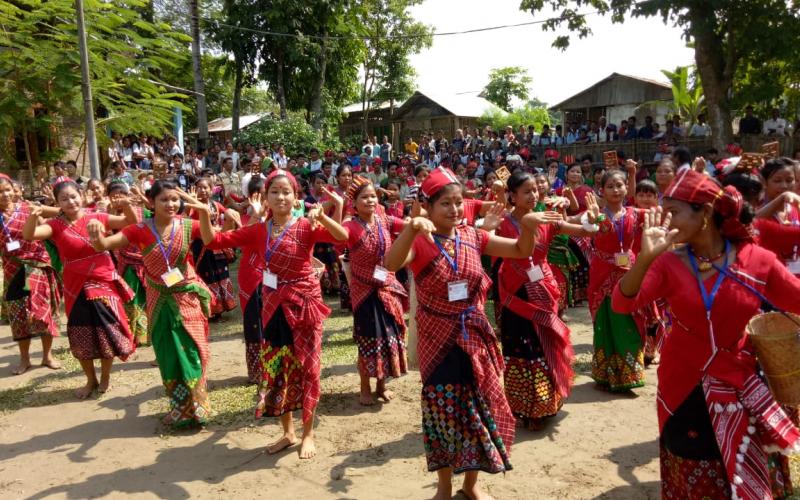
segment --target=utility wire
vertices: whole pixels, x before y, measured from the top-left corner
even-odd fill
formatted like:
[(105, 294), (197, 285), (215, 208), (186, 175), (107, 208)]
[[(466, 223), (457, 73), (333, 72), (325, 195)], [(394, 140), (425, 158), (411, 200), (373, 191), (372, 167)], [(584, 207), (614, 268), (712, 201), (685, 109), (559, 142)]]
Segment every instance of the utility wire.
[[(276, 32), (267, 30), (263, 30), (233, 25), (221, 22), (208, 18), (203, 17), (202, 20), (215, 26), (221, 26), (235, 30), (251, 32), (271, 36), (289, 38), (324, 39), (356, 40), (368, 40), (376, 37), (365, 35), (314, 35)], [(429, 35), (435, 37), (460, 35), (483, 32), (528, 26), (542, 24), (552, 21), (568, 20), (565, 16), (555, 16), (550, 18), (519, 23), (447, 32), (436, 32)], [(419, 38), (429, 36), (428, 34), (419, 34), (415, 35), (392, 35), (382, 36), (379, 38), (388, 40), (399, 39), (408, 39)], [(577, 15), (583, 17), (590, 15), (603, 14), (604, 12), (598, 10)]]

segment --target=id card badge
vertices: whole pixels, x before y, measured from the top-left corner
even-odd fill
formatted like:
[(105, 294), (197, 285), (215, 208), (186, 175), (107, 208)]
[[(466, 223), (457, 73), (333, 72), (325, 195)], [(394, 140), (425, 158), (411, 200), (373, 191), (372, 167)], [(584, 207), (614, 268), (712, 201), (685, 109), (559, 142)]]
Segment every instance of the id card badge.
[(467, 280), (457, 280), (459, 281), (448, 282), (448, 298), (449, 302), (452, 302), (462, 300), (466, 300), (468, 297), (468, 284)]
[(787, 268), (790, 273), (796, 275), (800, 275), (800, 259), (792, 259), (794, 260), (790, 260), (786, 261)]
[(382, 283), (386, 281), (389, 271), (381, 266), (376, 266), (373, 272), (373, 278), (378, 281)]
[(273, 289), (277, 289), (278, 285), (278, 275), (268, 270), (263, 270), (263, 285), (269, 288)]
[(11, 240), (13, 241), (8, 241), (6, 244), (6, 248), (8, 252), (12, 252), (20, 249), (20, 242), (17, 240)]
[(539, 281), (544, 278), (544, 274), (542, 268), (538, 265), (534, 265), (527, 270), (527, 275), (530, 282), (534, 283)]
[(619, 267), (627, 268), (631, 266), (631, 255), (627, 252), (619, 252), (614, 254), (615, 265)]
[(171, 268), (170, 270), (162, 274), (161, 277), (162, 280), (167, 287), (171, 287), (184, 280), (184, 278), (179, 268)]

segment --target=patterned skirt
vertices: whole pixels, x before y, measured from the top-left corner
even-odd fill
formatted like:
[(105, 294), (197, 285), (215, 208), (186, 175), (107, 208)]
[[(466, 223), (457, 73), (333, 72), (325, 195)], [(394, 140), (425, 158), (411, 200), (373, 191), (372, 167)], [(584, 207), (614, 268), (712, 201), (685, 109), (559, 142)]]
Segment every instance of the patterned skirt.
[(145, 286), (141, 281), (134, 267), (129, 265), (125, 269), (122, 276), (125, 282), (128, 284), (135, 294), (133, 299), (125, 304), (125, 310), (128, 317), (131, 332), (137, 346), (149, 345), (150, 341), (148, 331), (148, 322), (145, 309), (146, 305), (146, 290)]
[(587, 299), (587, 290), (589, 282), (589, 262), (581, 247), (575, 239), (569, 238), (568, 247), (572, 254), (577, 260), (577, 265), (571, 270), (569, 274), (571, 294), (571, 299), (573, 303), (577, 303)]
[(235, 309), (237, 303), (232, 283), (230, 279), (228, 265), (230, 256), (221, 250), (204, 250), (202, 240), (193, 240), (192, 245), (192, 251), (197, 263), (196, 268), (197, 273), (206, 284), (211, 292), (212, 296), (211, 314), (216, 315)]
[(198, 346), (186, 331), (181, 321), (181, 316), (175, 315), (170, 307), (163, 307), (153, 320), (152, 341), (160, 372), (169, 402), (169, 412), (165, 422), (175, 427), (181, 427), (205, 424), (210, 413), (210, 406), (206, 384), (205, 371)]
[(74, 357), (80, 360), (109, 359), (116, 357), (125, 359), (136, 350), (134, 344), (124, 333), (120, 328), (120, 319), (111, 307), (101, 298), (90, 300), (86, 298), (85, 292), (81, 291), (70, 312), (67, 324), (67, 332), (70, 349)]
[(303, 408), (303, 371), (302, 366), (294, 351), (293, 336), (290, 326), (281, 307), (278, 307), (264, 329), (264, 339), (261, 345), (260, 355), (261, 371), (261, 379), (255, 413), (256, 418), (269, 417), (276, 417)]
[(243, 313), (243, 328), (245, 344), (245, 358), (246, 362), (248, 383), (257, 384), (261, 381), (262, 377), (260, 354), (261, 345), (263, 340), (263, 333), (261, 313), (262, 308), (261, 289), (261, 284), (259, 284), (248, 300)]
[[(502, 308), (502, 324), (501, 337), (502, 349), (505, 361), (504, 386), (507, 399), (514, 415), (526, 423), (555, 415), (563, 404), (563, 399), (556, 389), (551, 368), (547, 363), (538, 334), (530, 320), (519, 316), (507, 308)], [(527, 300), (525, 287), (521, 287), (517, 295)]]
[(391, 377), (397, 378), (407, 373), (407, 361), (404, 331), (401, 326), (397, 324), (394, 317), (387, 312), (383, 303), (378, 296), (378, 292), (373, 292), (354, 310), (354, 339), (358, 347), (358, 366), (359, 372), (362, 376), (383, 379)]
[(593, 344), (594, 350), (592, 361), (592, 377), (598, 385), (605, 387), (614, 392), (624, 391), (645, 385), (643, 345), (637, 325), (630, 315), (616, 313), (611, 308), (611, 297), (606, 297), (595, 315)]
[[(57, 321), (57, 310), (50, 304), (51, 314), (49, 318), (42, 318), (34, 317), (31, 313), (32, 308), (29, 304), (31, 297), (30, 292), (25, 289), (26, 279), (26, 273), (25, 268), (21, 268), (14, 277), (4, 283), (4, 299), (2, 303), (5, 309), (12, 333), (12, 337), (14, 341), (26, 340), (44, 335), (59, 336)], [(37, 268), (29, 269), (33, 279), (51, 280), (51, 275)]]
[(423, 435), (428, 471), (434, 471), (444, 468), (451, 468), (456, 474), (468, 471), (482, 471), (490, 473), (504, 472), (512, 469), (509, 459), (509, 454), (498, 432), (487, 401), (481, 395), (477, 388), (470, 358), (456, 345), (423, 383), (421, 398)]
[[(680, 500), (726, 500), (731, 498), (731, 488), (708, 412), (702, 387), (698, 385), (670, 417), (665, 424), (660, 437), (660, 463), (662, 498)], [(790, 478), (787, 457), (777, 454), (771, 454), (768, 458), (768, 465), (773, 498), (786, 498), (794, 493)]]

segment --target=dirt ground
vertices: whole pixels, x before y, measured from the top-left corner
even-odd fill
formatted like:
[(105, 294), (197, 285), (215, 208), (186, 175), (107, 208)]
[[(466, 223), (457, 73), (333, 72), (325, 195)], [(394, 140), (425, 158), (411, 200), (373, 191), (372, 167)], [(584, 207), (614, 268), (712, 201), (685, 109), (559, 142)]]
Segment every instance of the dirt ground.
[[(151, 347), (139, 350), (134, 359), (115, 365), (111, 392), (80, 402), (71, 393), (83, 383), (81, 371), (69, 353), (64, 336), (55, 341), (64, 369), (56, 373), (39, 366), (16, 378), (10, 373), (17, 360), (17, 350), (7, 326), (0, 327), (0, 486), (4, 498), (74, 498), (130, 496), (140, 498), (246, 498), (385, 499), (430, 498), (434, 492), (436, 476), (426, 471), (420, 427), (419, 373), (415, 371), (389, 385), (397, 394), (395, 401), (366, 408), (358, 405), (358, 378), (348, 316), (336, 313), (326, 324), (322, 394), (317, 421), (317, 457), (311, 461), (300, 461), (296, 447), (273, 457), (264, 453), (265, 443), (279, 435), (279, 423), (273, 419), (256, 423), (251, 416), (254, 387), (245, 385), (244, 345), (239, 332), (239, 314), (233, 314), (225, 324), (213, 325), (209, 387), (215, 416), (205, 430), (171, 433), (158, 423), (167, 406)], [(648, 369), (648, 385), (631, 396), (615, 396), (596, 391), (587, 375), (591, 353), (591, 330), (586, 308), (569, 310), (567, 314), (577, 355), (574, 391), (561, 412), (542, 432), (518, 430), (512, 453), (514, 470), (504, 475), (481, 475), (484, 486), (498, 499), (601, 498), (658, 498), (657, 428), (654, 401), (655, 369)], [(34, 364), (38, 363), (40, 347), (34, 340)]]

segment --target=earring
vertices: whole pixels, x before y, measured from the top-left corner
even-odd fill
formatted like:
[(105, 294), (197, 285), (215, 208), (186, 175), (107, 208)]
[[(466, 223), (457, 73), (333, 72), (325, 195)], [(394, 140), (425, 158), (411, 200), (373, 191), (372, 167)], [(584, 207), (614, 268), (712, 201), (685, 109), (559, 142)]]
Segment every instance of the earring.
[(708, 217), (704, 218), (703, 225), (701, 229), (701, 230), (705, 230), (708, 226)]

